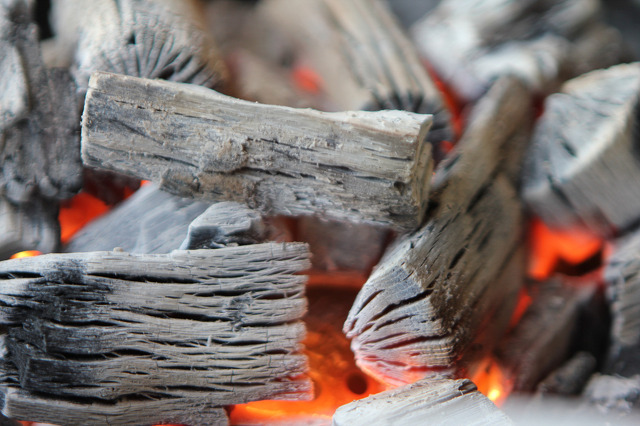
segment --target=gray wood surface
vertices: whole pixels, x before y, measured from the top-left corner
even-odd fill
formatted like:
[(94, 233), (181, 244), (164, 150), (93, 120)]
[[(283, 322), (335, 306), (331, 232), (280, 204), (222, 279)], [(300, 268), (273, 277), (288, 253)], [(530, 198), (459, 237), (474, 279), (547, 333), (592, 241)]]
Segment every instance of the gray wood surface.
[(431, 116), (398, 111), (328, 113), (257, 104), (238, 100), (198, 86), (148, 80), (97, 72), (92, 78), (86, 99), (82, 131), (82, 153), (85, 164), (131, 174), (159, 183), (163, 189), (182, 195), (213, 200), (226, 200), (243, 202), (263, 213), (293, 215), (322, 214), (333, 218), (389, 225), (399, 229), (413, 229), (420, 224), (426, 208), (431, 172), (431, 145), (424, 140), (431, 125)]
[(305, 336), (305, 325), (299, 320), (306, 311), (305, 276), (294, 274), (309, 267), (307, 245), (298, 243), (269, 243), (212, 250), (175, 251), (165, 255), (136, 255), (117, 251), (51, 255), (0, 262), (2, 308), (0, 322), (8, 327), (6, 360), (17, 367), (22, 390), (57, 398), (75, 397), (92, 401), (121, 401), (125, 398), (139, 399), (146, 397), (171, 402), (180, 399), (185, 400), (185, 409), (195, 409), (200, 400), (216, 407), (261, 399), (308, 399), (311, 383), (303, 374), (307, 366), (300, 341)]
[(167, 424), (183, 424), (193, 426), (228, 425), (228, 418), (224, 408), (213, 406), (205, 401), (196, 401), (185, 399), (155, 399), (125, 400), (114, 403), (102, 403), (98, 402), (86, 403), (43, 395), (28, 392), (15, 385), (0, 386), (0, 398), (3, 404), (2, 413), (9, 418), (50, 424), (79, 425), (102, 425), (107, 426), (133, 424), (142, 425)]
[(403, 381), (426, 368), (446, 368), (452, 365), (469, 345), (482, 323), (503, 301), (504, 293), (494, 290), (499, 283), (498, 276), (510, 262), (521, 242), (521, 223), (520, 202), (509, 180), (500, 174), (500, 165), (510, 160), (503, 158), (513, 137), (530, 118), (530, 100), (527, 90), (515, 80), (507, 79), (498, 82), (473, 111), (466, 131), (454, 152), (439, 167), (434, 180), (435, 192), (432, 209), (424, 226), (412, 234), (401, 238), (388, 251), (360, 291), (343, 329), (352, 340), (352, 347), (360, 367), (386, 381)]
[(614, 66), (606, 70), (598, 70), (571, 80), (564, 85), (561, 92), (552, 95), (546, 99), (543, 115), (537, 123), (523, 176), (523, 194), (528, 206), (550, 226), (561, 228), (584, 226), (603, 237), (623, 232), (640, 219), (640, 188), (632, 183), (640, 180), (640, 163), (638, 159), (636, 130), (638, 109), (638, 93), (640, 89), (640, 63)]
[(486, 397), (479, 392), (474, 384), (467, 379), (455, 380), (432, 377), (389, 391), (382, 392), (340, 407), (333, 416), (333, 426), (341, 426), (373, 424), (378, 425), (414, 425), (421, 424), (454, 425), (513, 425), (512, 421), (503, 413)]

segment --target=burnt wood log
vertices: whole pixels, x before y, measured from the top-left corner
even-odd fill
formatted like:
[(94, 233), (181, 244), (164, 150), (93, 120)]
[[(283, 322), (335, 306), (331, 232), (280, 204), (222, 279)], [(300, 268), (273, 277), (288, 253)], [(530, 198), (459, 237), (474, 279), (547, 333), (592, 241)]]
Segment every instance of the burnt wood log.
[(635, 232), (626, 238), (616, 241), (614, 251), (606, 261), (604, 276), (607, 283), (607, 292), (612, 320), (610, 338), (610, 345), (607, 357), (606, 373), (627, 376), (640, 374), (640, 274), (640, 260), (637, 255), (640, 248), (640, 233)]
[(379, 0), (304, 0), (300, 1), (276, 0), (265, 0), (258, 5), (258, 15), (272, 25), (271, 31), (281, 34), (281, 40), (290, 44), (291, 55), (295, 60), (312, 68), (321, 77), (323, 90), (327, 93), (328, 103), (325, 109), (337, 111), (395, 109), (434, 115), (434, 124), (428, 140), (435, 142), (452, 138), (450, 118), (439, 93), (420, 60), (416, 50), (385, 3)]
[(508, 78), (499, 81), (474, 109), (466, 132), (449, 158), (441, 163), (434, 179), (434, 204), (427, 222), (421, 229), (399, 240), (385, 255), (361, 290), (344, 326), (347, 336), (353, 338), (352, 347), (361, 368), (385, 381), (404, 382), (404, 375), (430, 368), (447, 368), (460, 358), (487, 317), (492, 314), (503, 301), (505, 293), (496, 289), (498, 275), (510, 261), (521, 241), (521, 220), (520, 203), (512, 186), (500, 172), (500, 166), (512, 137), (518, 133), (531, 117), (531, 102), (528, 91), (517, 81)]
[(570, 350), (574, 341), (581, 312), (595, 295), (596, 285), (586, 283), (581, 286), (571, 286), (557, 279), (539, 284), (533, 297), (533, 301), (515, 328), (503, 339), (497, 352), (500, 363), (513, 385), (513, 391), (530, 391), (553, 370), (561, 365), (570, 355)]
[(549, 93), (556, 89), (565, 79), (593, 69), (610, 66), (619, 62), (623, 54), (621, 38), (616, 32), (603, 31), (603, 24), (599, 19), (600, 6), (598, 0), (543, 0), (539, 1), (495, 0), (479, 2), (471, 0), (443, 0), (440, 4), (412, 27), (413, 38), (418, 48), (440, 76), (451, 85), (458, 94), (467, 99), (476, 99), (488, 88), (491, 82), (500, 76), (511, 74), (520, 77), (534, 92)]
[(640, 188), (630, 183), (640, 179), (640, 163), (637, 152), (635, 129), (638, 111), (638, 94), (640, 90), (640, 64), (635, 63), (592, 72), (567, 82), (559, 93), (546, 98), (544, 114), (537, 123), (524, 174), (523, 189), (524, 197), (529, 207), (550, 226), (561, 227), (585, 226), (593, 232), (606, 236), (622, 232), (640, 219)]
[(430, 144), (425, 141), (431, 122), (431, 116), (398, 111), (327, 113), (257, 104), (231, 98), (197, 86), (141, 79), (97, 72), (92, 78), (86, 99), (82, 131), (82, 153), (85, 164), (91, 167), (102, 167), (158, 182), (163, 189), (182, 195), (219, 201), (226, 200), (242, 202), (264, 213), (292, 215), (322, 214), (332, 218), (389, 225), (399, 229), (413, 229), (419, 225), (426, 209), (432, 162)]
[(266, 241), (269, 229), (259, 213), (242, 204), (231, 202), (220, 202), (211, 206), (189, 225), (187, 237), (179, 249), (186, 250), (213, 248), (219, 248), (229, 246), (256, 244)]
[(510, 425), (514, 423), (486, 397), (480, 393), (472, 382), (466, 379), (458, 380), (435, 378), (426, 379), (392, 390), (383, 392), (351, 403), (338, 408), (333, 417), (333, 425), (338, 426), (360, 424), (381, 424), (385, 425), (402, 424), (421, 424), (425, 423), (443, 425), (455, 424), (464, 425)]
[(117, 247), (124, 251), (132, 253), (153, 254), (168, 253), (179, 248), (181, 243), (187, 234), (190, 223), (206, 210), (211, 204), (183, 198), (173, 195), (159, 189), (153, 184), (147, 184), (139, 189), (130, 197), (104, 215), (94, 220), (78, 232), (65, 247), (65, 252), (79, 252), (112, 250)]
[[(69, 425), (81, 425), (86, 424), (106, 426), (130, 424), (144, 425), (165, 424), (173, 423), (197, 426), (213, 425), (220, 426), (229, 424), (225, 408), (213, 406), (205, 401), (195, 401), (181, 398), (156, 400), (147, 398), (124, 400), (113, 403), (103, 403), (97, 402), (83, 403), (76, 400), (31, 393), (14, 384), (3, 385), (0, 388), (0, 402), (2, 406), (2, 413), (9, 418), (31, 422), (54, 423)], [(17, 381), (17, 371), (8, 376), (13, 380)]]
[(300, 343), (306, 331), (300, 319), (307, 309), (304, 291), (306, 277), (293, 274), (309, 267), (307, 245), (270, 243), (213, 250), (176, 251), (166, 255), (137, 255), (120, 252), (103, 252), (49, 255), (2, 262), (1, 322), (8, 327), (6, 359), (18, 368), (20, 387), (26, 391), (64, 397), (73, 397), (112, 401), (148, 395), (158, 399), (180, 398), (195, 404), (202, 401), (218, 406), (241, 403), (259, 399), (306, 399), (312, 386), (304, 374), (307, 362)]
[(200, 6), (192, 0), (92, 0), (89, 5), (84, 0), (58, 0), (53, 3), (52, 26), (64, 50), (75, 57), (74, 74), (79, 87), (85, 90), (91, 74), (96, 71), (104, 71), (149, 78), (158, 78), (212, 87), (218, 86), (226, 72), (212, 40), (205, 29)]

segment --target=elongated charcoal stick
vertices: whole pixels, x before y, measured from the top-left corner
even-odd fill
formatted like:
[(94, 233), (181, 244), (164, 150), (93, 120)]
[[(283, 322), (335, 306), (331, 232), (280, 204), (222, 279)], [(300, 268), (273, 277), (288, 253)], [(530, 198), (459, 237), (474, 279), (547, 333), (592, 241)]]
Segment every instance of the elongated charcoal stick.
[(206, 199), (239, 201), (268, 214), (305, 215), (317, 213), (333, 218), (390, 225), (397, 229), (414, 229), (419, 225), (425, 212), (432, 168), (431, 145), (425, 141), (432, 120), (431, 116), (398, 111), (325, 113), (307, 109), (297, 109), (252, 103), (228, 97), (201, 87), (97, 72), (92, 77), (86, 99), (82, 130), (82, 157), (87, 166), (106, 168), (157, 182), (165, 189), (180, 195)]

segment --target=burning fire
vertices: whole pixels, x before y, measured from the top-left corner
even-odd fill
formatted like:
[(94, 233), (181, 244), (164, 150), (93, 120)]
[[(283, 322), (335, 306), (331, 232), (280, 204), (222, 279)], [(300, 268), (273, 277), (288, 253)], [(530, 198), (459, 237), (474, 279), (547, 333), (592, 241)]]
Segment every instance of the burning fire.
[(96, 197), (85, 192), (81, 192), (65, 203), (61, 206), (58, 218), (60, 223), (61, 231), (61, 239), (62, 243), (68, 243), (73, 236), (77, 232), (87, 224), (96, 218), (107, 212), (109, 208), (105, 202)]
[(480, 367), (471, 379), (476, 385), (479, 391), (489, 398), (493, 402), (498, 406), (502, 405), (506, 399), (511, 389), (511, 385), (504, 372), (500, 367), (497, 361), (492, 358), (487, 358), (480, 362)]
[(602, 240), (580, 229), (564, 230), (554, 230), (546, 226), (540, 219), (534, 218), (531, 222), (529, 229), (529, 244), (531, 252), (528, 268), (528, 274), (531, 278), (541, 281), (550, 277), (555, 270), (560, 261), (573, 265), (579, 265), (603, 250), (604, 244)]
[(330, 421), (335, 410), (345, 404), (385, 390), (385, 387), (364, 374), (356, 367), (353, 355), (350, 349), (348, 340), (341, 331), (342, 325), (357, 291), (352, 288), (318, 286), (314, 285), (308, 289), (310, 306), (306, 319), (308, 332), (304, 342), (309, 360), (309, 375), (314, 385), (314, 399), (310, 401), (260, 401), (234, 406), (230, 416), (232, 424), (248, 425), (252, 424), (281, 423), (296, 424), (314, 421)]
[(26, 250), (28, 251), (24, 251), (13, 254), (10, 258), (13, 259), (18, 259), (27, 257), (31, 257), (38, 256), (42, 254), (40, 251), (36, 250)]

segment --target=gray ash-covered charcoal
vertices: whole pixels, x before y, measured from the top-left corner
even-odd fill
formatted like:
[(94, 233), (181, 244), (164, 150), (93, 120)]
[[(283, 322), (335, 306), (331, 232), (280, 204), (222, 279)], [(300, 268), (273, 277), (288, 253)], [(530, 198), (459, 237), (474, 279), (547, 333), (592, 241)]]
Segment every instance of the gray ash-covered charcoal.
[(104, 168), (151, 180), (159, 184), (161, 188), (179, 195), (215, 201), (239, 201), (265, 214), (306, 215), (318, 213), (331, 218), (386, 225), (403, 230), (415, 229), (421, 223), (426, 209), (432, 169), (431, 145), (426, 141), (432, 120), (432, 116), (399, 111), (326, 113), (307, 109), (296, 109), (241, 101), (198, 86), (102, 73), (94, 73), (86, 99), (82, 131), (82, 155), (86, 166)]
[(550, 226), (560, 228), (584, 227), (601, 236), (609, 236), (622, 233), (640, 220), (640, 186), (633, 183), (640, 181), (640, 161), (638, 150), (637, 120), (640, 89), (640, 63), (616, 65), (608, 69), (595, 71), (576, 78), (564, 84), (561, 91), (548, 97), (545, 102), (543, 116), (537, 121), (531, 146), (528, 153), (523, 176), (523, 195), (528, 206)]
[(521, 203), (509, 179), (503, 175), (503, 165), (517, 160), (512, 158), (505, 160), (510, 144), (531, 116), (531, 103), (528, 91), (515, 80), (507, 78), (497, 82), (472, 112), (466, 132), (449, 158), (440, 164), (434, 179), (433, 207), (425, 224), (413, 233), (399, 238), (387, 251), (361, 290), (345, 322), (344, 331), (352, 339), (352, 348), (359, 366), (381, 380), (401, 383), (430, 368), (450, 368), (461, 359), (481, 328), (488, 343), (476, 345), (489, 352), (493, 333), (484, 327), (485, 320), (494, 333), (503, 331), (503, 321), (488, 321), (500, 306), (513, 306), (521, 279), (506, 283), (499, 278), (517, 254), (522, 230)]
[[(305, 284), (308, 278), (298, 273), (310, 267), (307, 245), (298, 243), (267, 243), (210, 250), (175, 251), (164, 255), (137, 255), (118, 251), (46, 255), (0, 262), (1, 299), (0, 322), (7, 332), (2, 346), (5, 371), (15, 368), (17, 374), (4, 373), (0, 389), (5, 401), (3, 414), (24, 413), (28, 407), (41, 407), (41, 399), (49, 399), (56, 408), (49, 416), (39, 411), (40, 420), (50, 423), (72, 418), (83, 404), (91, 415), (103, 414), (104, 422), (126, 418), (126, 402), (148, 402), (139, 406), (142, 412), (154, 408), (150, 400), (167, 402), (158, 412), (166, 415), (162, 422), (177, 418), (168, 409), (195, 416), (203, 408), (219, 418), (219, 411), (210, 408), (263, 399), (306, 399), (310, 398), (311, 382), (305, 375), (307, 360), (301, 349), (306, 327), (301, 320), (306, 311)], [(68, 415), (55, 417), (69, 409)]]

